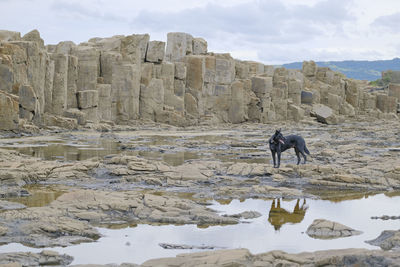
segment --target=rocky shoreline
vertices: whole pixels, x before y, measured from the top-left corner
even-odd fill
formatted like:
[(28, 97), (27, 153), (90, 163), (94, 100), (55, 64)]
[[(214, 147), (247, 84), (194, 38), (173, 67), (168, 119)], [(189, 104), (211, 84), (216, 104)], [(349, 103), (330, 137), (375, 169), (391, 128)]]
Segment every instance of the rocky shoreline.
[[(213, 199), (222, 201), (232, 199), (260, 198), (275, 199), (324, 198), (323, 191), (341, 190), (341, 194), (360, 192), (389, 192), (400, 189), (399, 152), (388, 149), (400, 145), (397, 130), (400, 126), (398, 121), (362, 122), (350, 122), (336, 126), (326, 126), (310, 120), (299, 123), (223, 125), (217, 127), (201, 126), (181, 128), (159, 125), (143, 126), (121, 131), (116, 129), (105, 133), (89, 130), (74, 132), (43, 132), (35, 136), (19, 137), (0, 140), (0, 178), (2, 201), (0, 207), (0, 244), (16, 242), (36, 247), (68, 246), (83, 242), (92, 242), (101, 237), (95, 227), (108, 227), (137, 224), (196, 224), (200, 226), (237, 224), (252, 212), (223, 216), (208, 208), (208, 202)], [(177, 265), (196, 266), (197, 260), (221, 267), (226, 263), (250, 266), (261, 266), (279, 262), (296, 265), (318, 264), (322, 262), (346, 265), (350, 262), (373, 265), (378, 260), (393, 267), (399, 257), (398, 252), (351, 250), (319, 252), (293, 255), (282, 252), (271, 252), (259, 255), (252, 255), (246, 250), (223, 250), (194, 254), (187, 254), (171, 259), (149, 261), (141, 266), (173, 266)], [(81, 140), (90, 140), (94, 138), (106, 138), (118, 143), (119, 153), (75, 161), (47, 160), (17, 152), (17, 148), (11, 146), (17, 142), (34, 144), (50, 140), (55, 136), (60, 140), (75, 140), (77, 146)], [(281, 169), (273, 168), (266, 141), (270, 133), (277, 127), (283, 128), (284, 133), (295, 133), (304, 136), (311, 154), (307, 165), (294, 165), (295, 155), (293, 151), (283, 153)], [(54, 187), (63, 192), (45, 206), (27, 207), (10, 203), (17, 196), (32, 194), (28, 186), (34, 184)], [(198, 153), (193, 158), (174, 164), (164, 160), (153, 160), (150, 155), (166, 155), (165, 150)], [(11, 261), (22, 262), (21, 257), (8, 253), (0, 256)], [(149, 151), (154, 154), (133, 154), (138, 150)], [(393, 249), (398, 241), (390, 241), (393, 246), (381, 245)], [(150, 136), (157, 136), (157, 142), (149, 141)]]

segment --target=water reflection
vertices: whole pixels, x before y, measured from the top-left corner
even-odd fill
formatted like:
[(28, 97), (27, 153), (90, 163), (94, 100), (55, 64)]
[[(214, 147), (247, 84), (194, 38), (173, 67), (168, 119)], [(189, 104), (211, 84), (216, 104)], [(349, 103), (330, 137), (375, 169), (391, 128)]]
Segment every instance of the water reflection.
[(24, 189), (25, 189), (31, 194), (28, 196), (20, 197), (6, 198), (5, 200), (9, 201), (14, 202), (20, 203), (28, 207), (41, 207), (45, 206), (49, 204), (53, 201), (55, 200), (64, 193), (64, 191), (53, 187), (46, 187), (35, 185), (31, 185), (29, 186), (25, 186)]
[(268, 221), (273, 225), (275, 230), (280, 230), (280, 229), (284, 224), (289, 223), (294, 224), (299, 223), (304, 219), (306, 211), (309, 208), (306, 204), (306, 200), (304, 199), (302, 204), (300, 207), (300, 199), (297, 199), (296, 204), (293, 210), (294, 211), (289, 211), (284, 208), (281, 208), (281, 203), (279, 198), (277, 199), (272, 201), (271, 206), (269, 213)]

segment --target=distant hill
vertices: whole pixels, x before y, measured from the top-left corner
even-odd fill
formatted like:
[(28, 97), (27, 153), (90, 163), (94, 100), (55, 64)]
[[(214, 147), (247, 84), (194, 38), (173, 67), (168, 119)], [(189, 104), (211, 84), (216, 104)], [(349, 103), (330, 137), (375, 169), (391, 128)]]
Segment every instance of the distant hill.
[[(373, 81), (381, 78), (381, 71), (390, 70), (400, 70), (400, 58), (395, 58), (391, 60), (364, 61), (355, 61), (357, 60), (340, 61), (316, 62), (317, 65), (321, 67), (328, 67), (333, 70), (340, 72), (346, 75), (347, 77), (362, 80), (366, 80)], [(293, 63), (283, 64), (282, 66), (289, 69), (302, 69), (302, 62), (295, 62)]]

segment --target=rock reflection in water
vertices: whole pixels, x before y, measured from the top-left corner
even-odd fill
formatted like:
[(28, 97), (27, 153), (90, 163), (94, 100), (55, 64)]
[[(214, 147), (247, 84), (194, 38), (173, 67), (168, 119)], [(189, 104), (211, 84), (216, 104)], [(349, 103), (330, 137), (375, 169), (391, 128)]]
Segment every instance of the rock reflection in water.
[(271, 206), (269, 213), (268, 221), (273, 225), (275, 230), (280, 230), (280, 229), (284, 224), (289, 223), (294, 224), (299, 223), (304, 219), (306, 211), (309, 208), (306, 204), (306, 200), (304, 199), (302, 204), (300, 207), (300, 199), (297, 199), (296, 204), (292, 212), (285, 209), (281, 207), (280, 199), (279, 198), (277, 199), (272, 201)]

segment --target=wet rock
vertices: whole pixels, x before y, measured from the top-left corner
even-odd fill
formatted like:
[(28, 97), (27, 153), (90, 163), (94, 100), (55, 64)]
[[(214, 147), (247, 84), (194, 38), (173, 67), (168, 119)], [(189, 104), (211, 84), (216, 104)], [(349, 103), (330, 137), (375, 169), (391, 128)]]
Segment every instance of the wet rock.
[(53, 265), (64, 266), (68, 265), (73, 261), (73, 257), (65, 254), (60, 255), (59, 253), (52, 251), (46, 250), (41, 251), (43, 252), (37, 253), (26, 252), (4, 253), (0, 253), (0, 265), (9, 266), (36, 266)]
[(327, 239), (345, 237), (356, 235), (358, 235), (362, 233), (361, 231), (355, 230), (349, 227), (336, 222), (326, 220), (322, 219), (317, 219), (313, 221), (313, 222), (308, 228), (306, 232), (309, 236), (314, 238), (321, 239)]
[(400, 247), (400, 230), (386, 230), (381, 233), (377, 238), (372, 240), (366, 241), (365, 242), (369, 244), (381, 247), (384, 250), (399, 249)]

